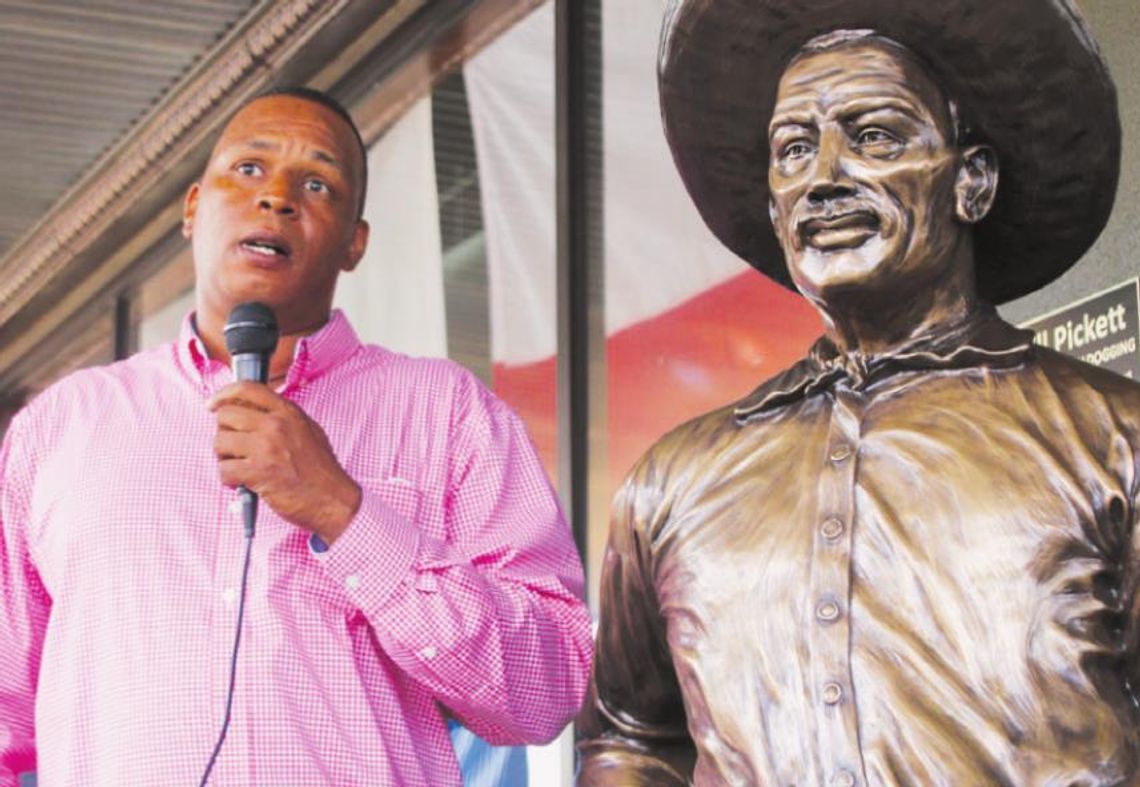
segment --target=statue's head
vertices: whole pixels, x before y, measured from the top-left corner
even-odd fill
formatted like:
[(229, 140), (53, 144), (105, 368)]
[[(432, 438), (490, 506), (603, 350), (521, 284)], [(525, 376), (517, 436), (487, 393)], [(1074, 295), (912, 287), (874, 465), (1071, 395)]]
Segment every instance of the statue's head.
[(1119, 168), (1120, 133), (1114, 87), (1083, 21), (1067, 0), (950, 0), (925, 4), (912, 0), (673, 0), (665, 25), (660, 62), (661, 99), (666, 132), (681, 175), (707, 223), (726, 245), (764, 273), (818, 301), (848, 291), (905, 292), (939, 283), (951, 267), (967, 264), (983, 299), (1000, 303), (1043, 286), (1076, 262), (1101, 231), (1111, 210)]
[(957, 103), (946, 95), (916, 56), (898, 43), (866, 31), (838, 31), (810, 40), (792, 59), (779, 79), (773, 113), (767, 132), (770, 155), (768, 168), (769, 216), (792, 281), (810, 299), (827, 302), (846, 293), (890, 293), (954, 281), (970, 287), (972, 226), (987, 216), (996, 194), (998, 166), (992, 148), (967, 142)]

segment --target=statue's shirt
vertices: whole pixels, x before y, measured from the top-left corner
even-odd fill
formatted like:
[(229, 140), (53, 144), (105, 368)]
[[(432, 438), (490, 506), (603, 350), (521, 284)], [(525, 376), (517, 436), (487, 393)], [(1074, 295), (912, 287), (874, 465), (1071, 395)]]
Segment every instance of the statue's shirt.
[(986, 311), (949, 333), (880, 359), (841, 358), (825, 339), (801, 362), (737, 405), (691, 421), (663, 438), (638, 464), (617, 499), (602, 585), (602, 614), (593, 703), (588, 709), (581, 784), (660, 785), (689, 778), (697, 785), (1103, 785), (1140, 783), (1140, 716), (1133, 692), (1140, 627), (1140, 536), (1136, 530), (1140, 436), (1140, 385), (1029, 344), (1030, 337)]

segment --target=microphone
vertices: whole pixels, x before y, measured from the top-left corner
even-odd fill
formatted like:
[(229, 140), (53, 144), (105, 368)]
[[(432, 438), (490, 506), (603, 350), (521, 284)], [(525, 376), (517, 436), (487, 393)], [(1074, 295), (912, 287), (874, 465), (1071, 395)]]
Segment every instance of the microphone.
[[(239, 381), (251, 381), (263, 384), (268, 382), (269, 361), (277, 344), (279, 332), (274, 312), (270, 307), (260, 302), (243, 302), (232, 308), (223, 330), (226, 347), (230, 355), (235, 379)], [(242, 485), (238, 490), (241, 498), (245, 537), (252, 538), (257, 514), (257, 495)]]

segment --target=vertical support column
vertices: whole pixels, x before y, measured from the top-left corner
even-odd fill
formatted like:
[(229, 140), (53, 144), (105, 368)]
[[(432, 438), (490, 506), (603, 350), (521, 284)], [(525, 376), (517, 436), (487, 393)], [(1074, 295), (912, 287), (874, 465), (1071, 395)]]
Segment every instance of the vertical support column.
[(586, 90), (584, 49), (585, 13), (583, 0), (556, 0), (555, 42), (557, 281), (557, 333), (558, 339), (556, 401), (558, 416), (558, 447), (559, 489), (580, 553), (586, 555), (588, 447), (588, 388), (587, 319), (588, 291), (586, 153)]
[(11, 420), (27, 401), (28, 396), (26, 392), (21, 389), (0, 394), (0, 439), (2, 439)]
[(557, 380), (559, 488), (583, 560), (589, 556), (587, 536), (591, 514), (604, 516), (607, 502), (598, 498), (605, 495), (605, 361), (602, 142), (601, 0), (556, 0), (555, 42), (556, 73), (557, 265), (558, 339)]
[(123, 360), (136, 352), (138, 347), (138, 327), (136, 322), (133, 318), (133, 293), (125, 289), (115, 298), (114, 331), (114, 360)]

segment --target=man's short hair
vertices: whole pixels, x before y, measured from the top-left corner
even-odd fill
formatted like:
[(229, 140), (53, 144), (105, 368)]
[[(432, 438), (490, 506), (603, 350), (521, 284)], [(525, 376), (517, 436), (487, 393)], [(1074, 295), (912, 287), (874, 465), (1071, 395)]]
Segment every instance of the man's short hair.
[(303, 86), (279, 86), (261, 92), (248, 101), (246, 105), (260, 99), (281, 96), (298, 98), (318, 104), (332, 111), (346, 123), (351, 130), (358, 146), (361, 158), (361, 165), (357, 214), (358, 219), (362, 217), (367, 188), (368, 170), (367, 149), (356, 123), (346, 108), (337, 100), (327, 93), (314, 88)]

